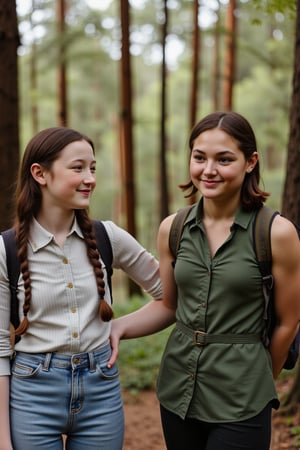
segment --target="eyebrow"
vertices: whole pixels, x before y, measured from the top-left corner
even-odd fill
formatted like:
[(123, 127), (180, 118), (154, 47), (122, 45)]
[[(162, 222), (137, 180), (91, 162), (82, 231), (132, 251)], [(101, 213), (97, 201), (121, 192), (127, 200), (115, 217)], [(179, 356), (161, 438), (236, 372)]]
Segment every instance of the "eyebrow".
[[(73, 163), (78, 162), (82, 162), (80, 163), (85, 162), (86, 162), (86, 160), (81, 158), (77, 158), (71, 161)], [(96, 160), (94, 159), (91, 161), (91, 165), (92, 164), (96, 163)]]
[[(230, 154), (234, 154), (234, 152), (232, 150), (228, 149), (229, 150), (225, 150), (219, 151), (215, 154), (219, 155)], [(194, 148), (193, 147), (192, 152), (205, 153), (206, 153), (205, 151), (200, 148)]]

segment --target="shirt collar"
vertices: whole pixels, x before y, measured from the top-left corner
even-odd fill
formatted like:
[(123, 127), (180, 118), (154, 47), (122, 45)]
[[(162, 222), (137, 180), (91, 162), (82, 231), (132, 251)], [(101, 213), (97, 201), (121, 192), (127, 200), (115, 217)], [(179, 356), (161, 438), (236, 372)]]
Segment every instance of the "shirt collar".
[[(33, 252), (36, 252), (42, 248), (46, 246), (52, 241), (54, 240), (54, 235), (48, 231), (44, 228), (42, 226), (34, 217), (30, 227), (29, 244), (31, 245)], [(75, 233), (81, 238), (84, 238), (81, 230), (78, 224), (76, 217), (75, 217), (72, 225), (67, 237)]]
[[(185, 224), (189, 223), (192, 225), (198, 225), (202, 222), (203, 214), (203, 199), (201, 198), (198, 203), (193, 206), (186, 220), (185, 219)], [(234, 219), (233, 226), (238, 226), (244, 229), (247, 229), (250, 222), (253, 216), (254, 211), (248, 212), (239, 207), (237, 211)]]

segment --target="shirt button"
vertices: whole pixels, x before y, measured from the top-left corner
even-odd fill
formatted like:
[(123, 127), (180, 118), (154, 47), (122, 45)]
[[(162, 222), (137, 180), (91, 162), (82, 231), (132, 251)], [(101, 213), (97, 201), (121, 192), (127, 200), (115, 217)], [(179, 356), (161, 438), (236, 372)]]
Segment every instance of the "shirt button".
[(79, 333), (75, 332), (72, 334), (73, 338), (77, 339), (78, 338), (78, 334)]
[(67, 284), (69, 285), (67, 287), (71, 289), (73, 288), (73, 284), (71, 282)]
[(72, 307), (71, 310), (72, 313), (76, 313), (77, 309), (76, 307)]
[(63, 259), (63, 263), (66, 264), (68, 264), (68, 260), (65, 256)]

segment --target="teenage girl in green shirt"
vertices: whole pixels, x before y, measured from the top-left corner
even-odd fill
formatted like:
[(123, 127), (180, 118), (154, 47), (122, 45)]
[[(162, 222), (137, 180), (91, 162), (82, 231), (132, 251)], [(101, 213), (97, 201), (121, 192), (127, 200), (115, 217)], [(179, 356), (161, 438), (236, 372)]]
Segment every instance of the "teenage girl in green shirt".
[(274, 382), (285, 361), (289, 347), (297, 332), (300, 313), (300, 244), (294, 225), (282, 216), (276, 216), (271, 229), (272, 269), (275, 285), (275, 307), (279, 321), (272, 337), (270, 346), (267, 350), (260, 340), (241, 342), (213, 342), (203, 346), (197, 345), (191, 337), (197, 330), (212, 336), (228, 334), (260, 336), (263, 330), (263, 300), (261, 279), (253, 248), (252, 230), (255, 214), (269, 196), (259, 186), (259, 161), (254, 132), (246, 119), (235, 112), (216, 112), (205, 117), (193, 128), (189, 141), (190, 155), (190, 181), (179, 186), (190, 195), (199, 191), (202, 196), (198, 206), (194, 207), (185, 223), (178, 255), (174, 270), (173, 257), (169, 248), (169, 234), (174, 215), (169, 216), (161, 223), (158, 234), (158, 246), (163, 293), (163, 302), (151, 302), (142, 309), (114, 321), (111, 338), (114, 350), (109, 364), (113, 364), (117, 355), (119, 339), (127, 339), (154, 333), (176, 321), (176, 325), (171, 333), (163, 357), (158, 382), (158, 396), (160, 401), (163, 430), (168, 450), (268, 450), (270, 445), (272, 407), (279, 407)]

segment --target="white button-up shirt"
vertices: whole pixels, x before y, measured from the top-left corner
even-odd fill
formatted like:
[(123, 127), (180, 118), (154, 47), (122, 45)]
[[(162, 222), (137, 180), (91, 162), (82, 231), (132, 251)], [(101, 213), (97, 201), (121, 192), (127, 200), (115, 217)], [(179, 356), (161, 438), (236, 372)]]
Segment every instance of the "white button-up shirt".
[[(86, 247), (81, 230), (75, 220), (62, 248), (55, 243), (54, 236), (34, 220), (31, 227), (28, 248), (28, 257), (30, 273), (32, 298), (28, 315), (29, 325), (26, 332), (15, 346), (15, 350), (33, 353), (56, 352), (70, 354), (90, 351), (107, 343), (109, 338), (111, 324), (100, 321), (98, 313), (99, 300), (94, 272), (87, 255)], [(151, 296), (156, 299), (160, 299), (162, 294), (157, 260), (148, 252), (129, 234), (109, 220), (104, 222), (111, 241), (113, 253), (113, 268), (120, 268), (137, 283)], [(10, 294), (6, 263), (6, 253), (2, 237), (0, 237), (0, 375), (6, 375), (10, 373), (10, 366), (9, 359), (13, 350), (10, 344), (9, 324), (10, 320)], [(23, 317), (24, 284), (20, 275), (18, 286), (19, 309), (20, 321)], [(105, 267), (101, 260), (104, 271), (105, 289), (105, 300), (111, 303)]]

